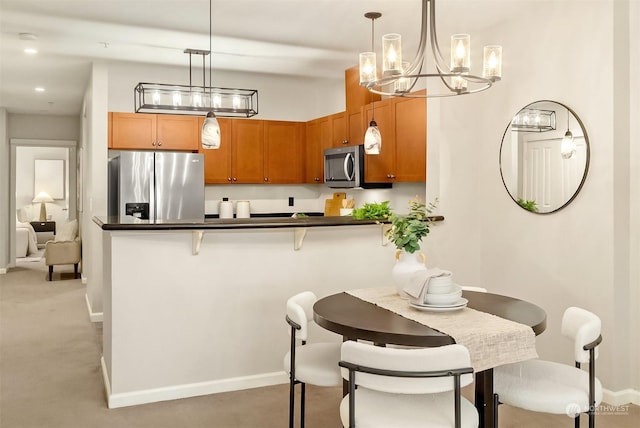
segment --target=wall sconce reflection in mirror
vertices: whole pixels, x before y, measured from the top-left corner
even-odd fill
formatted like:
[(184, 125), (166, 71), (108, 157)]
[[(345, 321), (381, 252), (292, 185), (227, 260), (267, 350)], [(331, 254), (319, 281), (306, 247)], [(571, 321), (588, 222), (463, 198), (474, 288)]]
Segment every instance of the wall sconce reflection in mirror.
[[(574, 111), (562, 104), (552, 101), (543, 100), (529, 104), (515, 114), (504, 132), (500, 150), (500, 171), (504, 185), (509, 195), (518, 206), (527, 211), (538, 214), (548, 214), (562, 209), (574, 199), (584, 184), (589, 166), (590, 153), (589, 140), (584, 125)], [(562, 124), (566, 123), (567, 127), (556, 130), (556, 119)], [(568, 147), (568, 137), (572, 138)]]
[(552, 110), (532, 109), (525, 108), (518, 112), (513, 118), (511, 124), (511, 129), (515, 132), (519, 131), (530, 132), (542, 132), (556, 130), (556, 112)]

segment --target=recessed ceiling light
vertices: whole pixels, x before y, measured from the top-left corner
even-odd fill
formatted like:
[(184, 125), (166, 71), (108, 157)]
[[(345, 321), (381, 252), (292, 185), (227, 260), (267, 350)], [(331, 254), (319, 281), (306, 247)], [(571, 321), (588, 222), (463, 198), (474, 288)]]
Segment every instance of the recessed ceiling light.
[(33, 89), (37, 92), (44, 92), (45, 90), (45, 88), (43, 87), (37, 87)]
[(30, 55), (34, 55), (38, 53), (38, 50), (34, 48), (25, 48), (24, 51), (24, 53)]

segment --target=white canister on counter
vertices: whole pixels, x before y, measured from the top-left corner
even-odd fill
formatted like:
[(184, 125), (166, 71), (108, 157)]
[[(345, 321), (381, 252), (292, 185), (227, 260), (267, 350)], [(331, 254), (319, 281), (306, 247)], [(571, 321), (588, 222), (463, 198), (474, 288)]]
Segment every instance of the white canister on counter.
[(224, 219), (233, 218), (233, 203), (230, 201), (221, 201), (219, 205), (219, 218)]
[(250, 202), (245, 200), (241, 201), (237, 201), (236, 208), (236, 218), (250, 218)]

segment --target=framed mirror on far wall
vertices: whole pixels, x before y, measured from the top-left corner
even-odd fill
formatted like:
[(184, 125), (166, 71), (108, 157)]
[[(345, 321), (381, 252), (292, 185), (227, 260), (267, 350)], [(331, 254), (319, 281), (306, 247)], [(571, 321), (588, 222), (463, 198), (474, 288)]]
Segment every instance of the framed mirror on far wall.
[(589, 167), (590, 151), (588, 135), (582, 121), (572, 109), (562, 103), (546, 100), (541, 100), (529, 104), (516, 112), (504, 133), (500, 150), (500, 170), (503, 183), (511, 199), (522, 208), (535, 214), (549, 214), (564, 208), (577, 196), (585, 181)]

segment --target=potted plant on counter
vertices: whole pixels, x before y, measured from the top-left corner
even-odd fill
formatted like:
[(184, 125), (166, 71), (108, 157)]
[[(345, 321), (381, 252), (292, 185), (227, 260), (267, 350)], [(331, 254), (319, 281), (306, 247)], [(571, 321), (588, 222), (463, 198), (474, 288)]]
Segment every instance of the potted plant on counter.
[(398, 290), (399, 294), (403, 295), (402, 290), (412, 274), (417, 271), (426, 269), (424, 254), (420, 252), (420, 244), (423, 238), (427, 236), (430, 230), (431, 222), (429, 216), (436, 207), (437, 202), (426, 205), (417, 197), (409, 201), (409, 213), (405, 215), (400, 215), (393, 212), (389, 217), (392, 226), (385, 233), (385, 237), (396, 246), (397, 250), (396, 255), (396, 264), (392, 271), (392, 279)]

